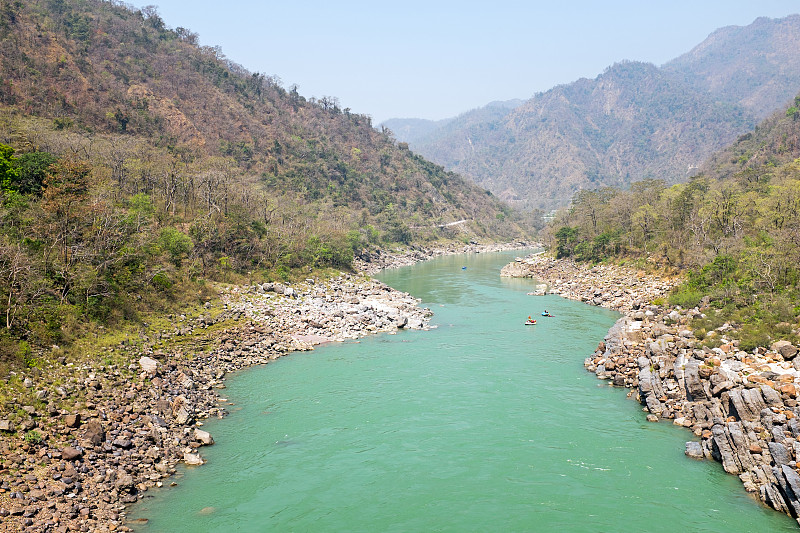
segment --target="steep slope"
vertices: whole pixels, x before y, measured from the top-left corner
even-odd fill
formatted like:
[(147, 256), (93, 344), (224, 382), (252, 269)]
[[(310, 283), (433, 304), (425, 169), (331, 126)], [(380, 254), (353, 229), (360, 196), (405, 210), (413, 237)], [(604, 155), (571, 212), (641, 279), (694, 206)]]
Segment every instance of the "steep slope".
[[(504, 207), (482, 190), (398, 147), (390, 136), (373, 130), (369, 117), (342, 110), (335, 98), (306, 101), (296, 90), (286, 90), (272, 77), (250, 72), (227, 59), (217, 47), (198, 47), (197, 36), (184, 28), (168, 29), (153, 7), (136, 10), (101, 0), (35, 0), (4, 4), (0, 26), (0, 102), (17, 114), (51, 119), (53, 129), (87, 141), (94, 134), (117, 135), (117, 170), (111, 172), (123, 193), (136, 194), (144, 187), (123, 171), (128, 161), (141, 159), (138, 149), (127, 151), (132, 139), (143, 140), (178, 167), (192, 162), (182, 173), (207, 176), (208, 167), (223, 166), (225, 198), (208, 199), (208, 205), (241, 204), (256, 214), (253, 197), (287, 195), (296, 204), (318, 203), (344, 209), (363, 222), (385, 229), (398, 220), (413, 221), (416, 226), (463, 219), (493, 221), (482, 226), (473, 225), (471, 231), (485, 234), (489, 225), (495, 226)], [(56, 137), (34, 130), (4, 136), (24, 150), (25, 143), (61, 154), (58, 140), (42, 146), (43, 139)], [(208, 187), (212, 196), (222, 194), (221, 187)], [(188, 198), (200, 196), (195, 189), (181, 197)], [(320, 217), (330, 213), (330, 209), (319, 209)]]
[(730, 146), (716, 153), (703, 164), (700, 170), (701, 175), (723, 180), (750, 174), (755, 178), (772, 174), (774, 170), (794, 162), (800, 157), (800, 96), (796, 96), (789, 109), (779, 111), (760, 123), (754, 130), (741, 136)]
[(552, 208), (564, 203), (578, 190), (610, 186), (623, 186), (637, 179), (657, 177), (676, 182), (686, 178), (717, 148), (726, 144), (755, 123), (741, 107), (720, 104), (685, 82), (681, 77), (645, 63), (624, 62), (612, 66), (594, 80), (585, 79), (541, 93), (506, 115), (492, 122), (474, 123), (468, 128), (445, 135), (439, 132), (439, 138), (418, 149), (421, 154), (470, 176), (505, 200), (529, 207)]
[(390, 119), (381, 123), (380, 126), (384, 128), (388, 128), (400, 142), (412, 143), (447, 125), (453, 119), (445, 119), (436, 121), (432, 120), (411, 118), (412, 119)]
[(800, 86), (800, 60), (794, 52), (800, 39), (800, 15), (777, 20), (763, 18), (746, 27), (729, 27), (716, 32), (694, 50), (660, 68), (637, 62), (619, 62), (593, 80), (584, 79), (538, 94), (506, 115), (482, 117), (470, 111), (410, 144), (415, 151), (449, 168), (467, 174), (502, 198), (521, 206), (550, 208), (566, 204), (576, 191), (607, 186), (624, 186), (640, 179), (659, 178), (672, 183), (687, 179), (710, 155), (753, 127), (771, 111), (786, 104)]
[(0, 311), (6, 324), (0, 331), (0, 375), (6, 363), (32, 366), (35, 357), (107, 326), (138, 324), (147, 317), (206, 303), (216, 290), (212, 281), (250, 285), (257, 281), (303, 279), (319, 270), (352, 268), (354, 259), (377, 248), (437, 241), (525, 237), (518, 216), (488, 192), (399, 145), (388, 132), (375, 131), (369, 118), (341, 108), (335, 98), (305, 99), (294, 89), (286, 90), (273, 78), (250, 72), (226, 59), (217, 48), (196, 46), (197, 36), (184, 29), (168, 29), (152, 7), (140, 11), (106, 0), (31, 0), (0, 3)]
[(800, 56), (796, 53), (800, 46), (800, 15), (794, 15), (781, 19), (759, 18), (747, 27), (731, 26), (719, 29), (691, 51), (665, 64), (663, 69), (683, 73), (693, 85), (704, 89), (721, 101), (740, 104), (755, 114), (757, 118), (763, 119), (793, 98), (800, 86)]

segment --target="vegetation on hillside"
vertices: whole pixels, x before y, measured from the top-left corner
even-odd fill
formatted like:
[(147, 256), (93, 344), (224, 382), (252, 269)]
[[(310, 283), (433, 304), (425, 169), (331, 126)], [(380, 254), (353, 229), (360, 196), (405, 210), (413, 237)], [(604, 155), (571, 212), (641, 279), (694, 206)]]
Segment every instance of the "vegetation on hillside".
[(701, 335), (727, 324), (737, 327), (744, 349), (767, 345), (778, 337), (797, 340), (800, 327), (800, 153), (800, 122), (795, 105), (764, 122), (754, 133), (745, 135), (732, 147), (716, 156), (705, 168), (704, 173), (694, 177), (687, 183), (669, 186), (659, 179), (636, 182), (626, 191), (607, 188), (577, 193), (570, 208), (560, 212), (546, 232), (558, 256), (593, 262), (622, 259), (644, 267), (653, 264), (676, 272), (687, 271), (687, 281), (671, 296), (671, 303), (686, 307), (707, 305), (714, 309), (697, 327)]
[[(305, 99), (295, 87), (285, 89), (275, 77), (249, 72), (224, 57), (219, 48), (197, 46), (197, 36), (184, 28), (168, 29), (153, 7), (136, 10), (116, 1), (86, 0), (3, 1), (0, 7), (0, 307), (5, 322), (0, 334), (0, 361), (29, 362), (31, 350), (67, 342), (96, 325), (137, 319), (143, 313), (201, 301), (210, 295), (206, 280), (243, 281), (284, 278), (316, 268), (348, 269), (354, 256), (368, 247), (430, 242), (438, 239), (513, 238), (524, 236), (513, 212), (487, 192), (398, 145), (388, 131), (375, 131), (369, 117), (341, 107), (337, 98)], [(471, 222), (452, 228), (437, 226), (464, 218)]]
[(671, 184), (688, 180), (710, 155), (726, 146), (790, 100), (800, 86), (800, 60), (795, 52), (800, 38), (800, 15), (777, 20), (759, 19), (749, 26), (720, 29), (690, 52), (661, 67), (627, 60), (613, 65), (595, 79), (582, 79), (538, 94), (516, 109), (490, 114), (483, 109), (471, 111), (410, 142), (412, 149), (444, 166), (471, 177), (499, 197), (521, 207), (549, 209), (565, 205), (577, 191), (611, 186), (626, 187), (633, 182), (656, 177)]

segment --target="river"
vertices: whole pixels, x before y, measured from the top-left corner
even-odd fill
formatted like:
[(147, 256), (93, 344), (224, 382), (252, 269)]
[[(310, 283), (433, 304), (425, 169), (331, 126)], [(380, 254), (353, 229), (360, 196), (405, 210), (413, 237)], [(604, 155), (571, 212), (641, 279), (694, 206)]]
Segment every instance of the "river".
[[(379, 279), (420, 299), (435, 312), (432, 331), (403, 331), (293, 354), (268, 365), (243, 371), (227, 380), (228, 418), (205, 423), (217, 443), (201, 450), (207, 465), (181, 469), (175, 487), (148, 491), (148, 497), (129, 510), (128, 518), (149, 518), (136, 532), (277, 532), (538, 531), (680, 531), (709, 532), (797, 531), (796, 522), (762, 506), (746, 494), (737, 478), (724, 473), (719, 463), (690, 460), (682, 452), (691, 433), (666, 422), (649, 423), (638, 404), (583, 369), (583, 359), (592, 352), (619, 314), (553, 296), (531, 297), (532, 281), (499, 278), (499, 269), (515, 256), (512, 252), (444, 257), (410, 267), (383, 272)], [(538, 325), (523, 326), (526, 316), (537, 315)], [(554, 317), (538, 316), (545, 307)]]

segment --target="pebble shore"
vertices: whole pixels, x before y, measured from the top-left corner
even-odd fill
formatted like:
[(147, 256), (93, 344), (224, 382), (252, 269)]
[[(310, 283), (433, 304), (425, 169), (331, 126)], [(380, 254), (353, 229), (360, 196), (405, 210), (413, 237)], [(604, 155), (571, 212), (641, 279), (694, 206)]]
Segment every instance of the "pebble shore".
[(641, 403), (649, 421), (669, 420), (692, 431), (696, 439), (686, 443), (685, 455), (698, 459), (712, 459), (721, 463), (724, 470), (739, 477), (747, 491), (769, 507), (800, 520), (800, 406), (797, 399), (800, 382), (800, 359), (797, 347), (784, 340), (747, 352), (740, 350), (737, 342), (728, 336), (733, 326), (725, 324), (704, 337), (716, 339), (711, 349), (695, 335), (690, 324), (694, 318), (712, 310), (702, 308), (686, 309), (652, 302), (664, 302), (669, 291), (679, 280), (657, 276), (618, 266), (587, 266), (536, 254), (516, 261), (503, 268), (502, 275), (534, 278), (542, 282), (536, 294), (552, 293), (591, 304), (618, 310), (624, 314), (584, 364), (587, 369), (612, 385), (631, 389), (630, 395)]
[[(101, 532), (130, 531), (125, 508), (145, 496), (149, 489), (173, 483), (170, 479), (179, 463), (203, 465), (202, 447), (214, 444), (213, 436), (202, 429), (205, 418), (225, 416), (228, 403), (223, 395), (227, 373), (266, 363), (294, 352), (313, 350), (315, 345), (358, 338), (380, 332), (392, 333), (402, 329), (427, 329), (432, 312), (419, 306), (418, 300), (361, 274), (343, 274), (333, 279), (292, 284), (270, 283), (221, 288), (221, 300), (207, 303), (200, 316), (170, 316), (171, 328), (111, 347), (102, 360), (75, 364), (62, 359), (58, 364), (5, 378), (23, 383), (36, 396), (31, 405), (18, 404), (16, 398), (0, 407), (0, 531), (66, 532), (71, 531)], [(369, 253), (355, 261), (358, 271), (371, 275), (383, 269), (408, 265), (442, 255), (515, 249), (531, 245), (518, 243), (502, 245), (454, 245), (432, 250), (417, 248)]]

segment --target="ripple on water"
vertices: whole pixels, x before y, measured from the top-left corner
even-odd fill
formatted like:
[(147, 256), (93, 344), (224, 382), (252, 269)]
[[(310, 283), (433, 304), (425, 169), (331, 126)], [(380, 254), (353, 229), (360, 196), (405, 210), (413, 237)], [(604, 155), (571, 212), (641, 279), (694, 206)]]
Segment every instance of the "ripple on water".
[[(136, 531), (534, 531), (558, 528), (568, 531), (796, 531), (794, 521), (758, 506), (747, 496), (737, 478), (724, 474), (718, 464), (688, 460), (683, 454), (683, 443), (692, 436), (682, 428), (645, 422), (642, 410), (619, 389), (612, 389), (585, 372), (583, 362), (619, 315), (555, 297), (527, 297), (533, 281), (502, 281), (496, 273), (514, 254), (482, 254), (465, 258), (445, 258), (383, 274), (384, 282), (419, 297), (436, 312), (434, 324), (444, 326), (427, 332), (404, 332), (325, 347), (240, 373), (229, 381), (226, 393), (242, 410), (206, 424), (218, 443), (202, 451), (210, 462), (187, 473), (178, 488), (159, 491), (130, 511), (129, 517), (150, 517), (149, 525), (135, 525)], [(521, 321), (546, 308), (556, 316), (527, 329)]]

